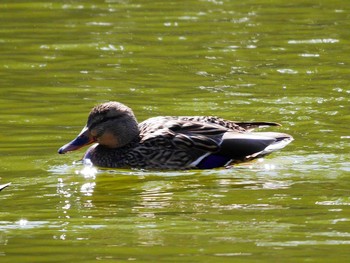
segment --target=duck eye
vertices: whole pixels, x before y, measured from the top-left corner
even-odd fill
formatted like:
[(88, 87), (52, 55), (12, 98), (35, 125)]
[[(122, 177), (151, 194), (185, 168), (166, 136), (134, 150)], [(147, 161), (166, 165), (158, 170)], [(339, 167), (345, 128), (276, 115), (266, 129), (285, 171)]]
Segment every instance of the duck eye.
[(95, 129), (93, 130), (92, 130), (90, 134), (91, 134), (92, 138), (92, 139), (96, 141), (98, 138), (102, 136), (103, 132), (96, 129)]

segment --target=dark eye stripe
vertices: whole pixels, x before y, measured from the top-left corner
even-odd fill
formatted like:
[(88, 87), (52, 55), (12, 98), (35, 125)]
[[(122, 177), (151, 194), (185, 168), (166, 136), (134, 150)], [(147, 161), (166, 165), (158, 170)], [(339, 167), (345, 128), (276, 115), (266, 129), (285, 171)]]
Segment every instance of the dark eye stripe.
[(91, 124), (89, 127), (89, 130), (91, 130), (95, 128), (97, 126), (101, 124), (110, 120), (116, 119), (119, 117), (115, 116), (112, 116), (114, 117), (105, 117), (101, 119), (101, 120)]

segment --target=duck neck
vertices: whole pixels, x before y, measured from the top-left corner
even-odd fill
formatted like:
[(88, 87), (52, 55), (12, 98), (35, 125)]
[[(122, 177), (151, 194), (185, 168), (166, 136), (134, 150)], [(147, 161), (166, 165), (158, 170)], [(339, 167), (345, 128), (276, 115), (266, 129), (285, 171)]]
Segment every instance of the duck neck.
[(134, 121), (126, 120), (128, 121), (119, 121), (117, 127), (114, 128), (115, 133), (114, 135), (118, 142), (117, 144), (119, 148), (129, 144), (135, 141), (141, 140), (139, 138), (139, 131), (138, 124), (136, 120)]

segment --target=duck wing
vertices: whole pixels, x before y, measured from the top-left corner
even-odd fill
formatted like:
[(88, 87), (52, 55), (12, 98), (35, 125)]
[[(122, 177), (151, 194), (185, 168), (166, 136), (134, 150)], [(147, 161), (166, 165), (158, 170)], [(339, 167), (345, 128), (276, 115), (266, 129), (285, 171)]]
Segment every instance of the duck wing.
[(272, 122), (234, 122), (235, 124), (244, 129), (247, 131), (251, 131), (257, 128), (263, 128), (273, 126), (282, 126), (278, 123)]
[(255, 122), (233, 123), (225, 122), (221, 125), (214, 122), (221, 120), (219, 119), (211, 119), (200, 117), (158, 117), (147, 120), (139, 125), (140, 129), (141, 144), (145, 147), (152, 148), (159, 156), (166, 152), (173, 151), (168, 155), (175, 157), (181, 153), (182, 157), (186, 159), (186, 165), (203, 169), (213, 168), (217, 167), (224, 166), (231, 162), (242, 162), (251, 160), (268, 154), (283, 147), (293, 140), (291, 136), (286, 134), (275, 132), (250, 132), (253, 128), (265, 126), (276, 126), (279, 125), (275, 123)]
[(265, 155), (282, 148), (292, 141), (293, 139), (290, 135), (282, 133), (276, 132), (256, 132), (246, 133), (240, 134), (232, 132), (228, 132), (223, 135), (221, 146), (218, 154), (231, 157), (236, 160), (244, 160), (248, 158), (255, 157), (253, 158), (259, 157)]
[(141, 123), (142, 129), (150, 130), (154, 130), (159, 129), (159, 127), (164, 125), (170, 121), (180, 121), (212, 124), (218, 125), (225, 128), (236, 131), (242, 132), (247, 131), (251, 131), (257, 128), (263, 128), (273, 126), (282, 126), (278, 123), (272, 122), (249, 122), (233, 121), (214, 116), (166, 116), (162, 117), (157, 117), (151, 118)]
[(168, 144), (185, 150), (198, 151), (202, 154), (205, 152), (214, 152), (219, 150), (222, 137), (229, 129), (219, 125), (207, 122), (199, 122), (192, 120), (170, 117), (155, 117), (140, 123), (139, 127), (140, 131), (141, 143), (145, 144), (162, 145)]
[(272, 122), (251, 122), (233, 121), (214, 116), (181, 116), (177, 117), (169, 117), (171, 118), (180, 120), (184, 121), (188, 121), (213, 124), (219, 125), (226, 128), (237, 131), (251, 131), (254, 129), (259, 128), (263, 128), (273, 126), (282, 126), (278, 123)]
[(292, 136), (283, 133), (273, 132), (245, 133), (230, 132), (224, 134), (219, 151), (214, 153), (205, 155), (193, 162), (192, 165), (198, 168), (203, 169), (215, 168), (221, 166), (225, 166), (231, 163), (237, 163), (249, 161), (258, 158), (262, 157), (283, 148), (293, 140)]

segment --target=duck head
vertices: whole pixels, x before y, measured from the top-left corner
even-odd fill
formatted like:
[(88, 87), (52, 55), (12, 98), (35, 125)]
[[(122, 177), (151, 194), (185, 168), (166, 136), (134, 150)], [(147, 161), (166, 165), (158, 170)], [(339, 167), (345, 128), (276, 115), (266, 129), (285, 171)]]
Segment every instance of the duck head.
[(134, 114), (130, 108), (118, 102), (108, 102), (99, 105), (93, 108), (90, 113), (86, 125), (75, 139), (63, 146), (58, 151), (59, 154), (63, 154), (72, 151), (80, 149), (82, 147), (96, 142), (108, 148), (117, 148), (122, 147), (133, 141), (139, 134), (138, 124), (134, 115)]

